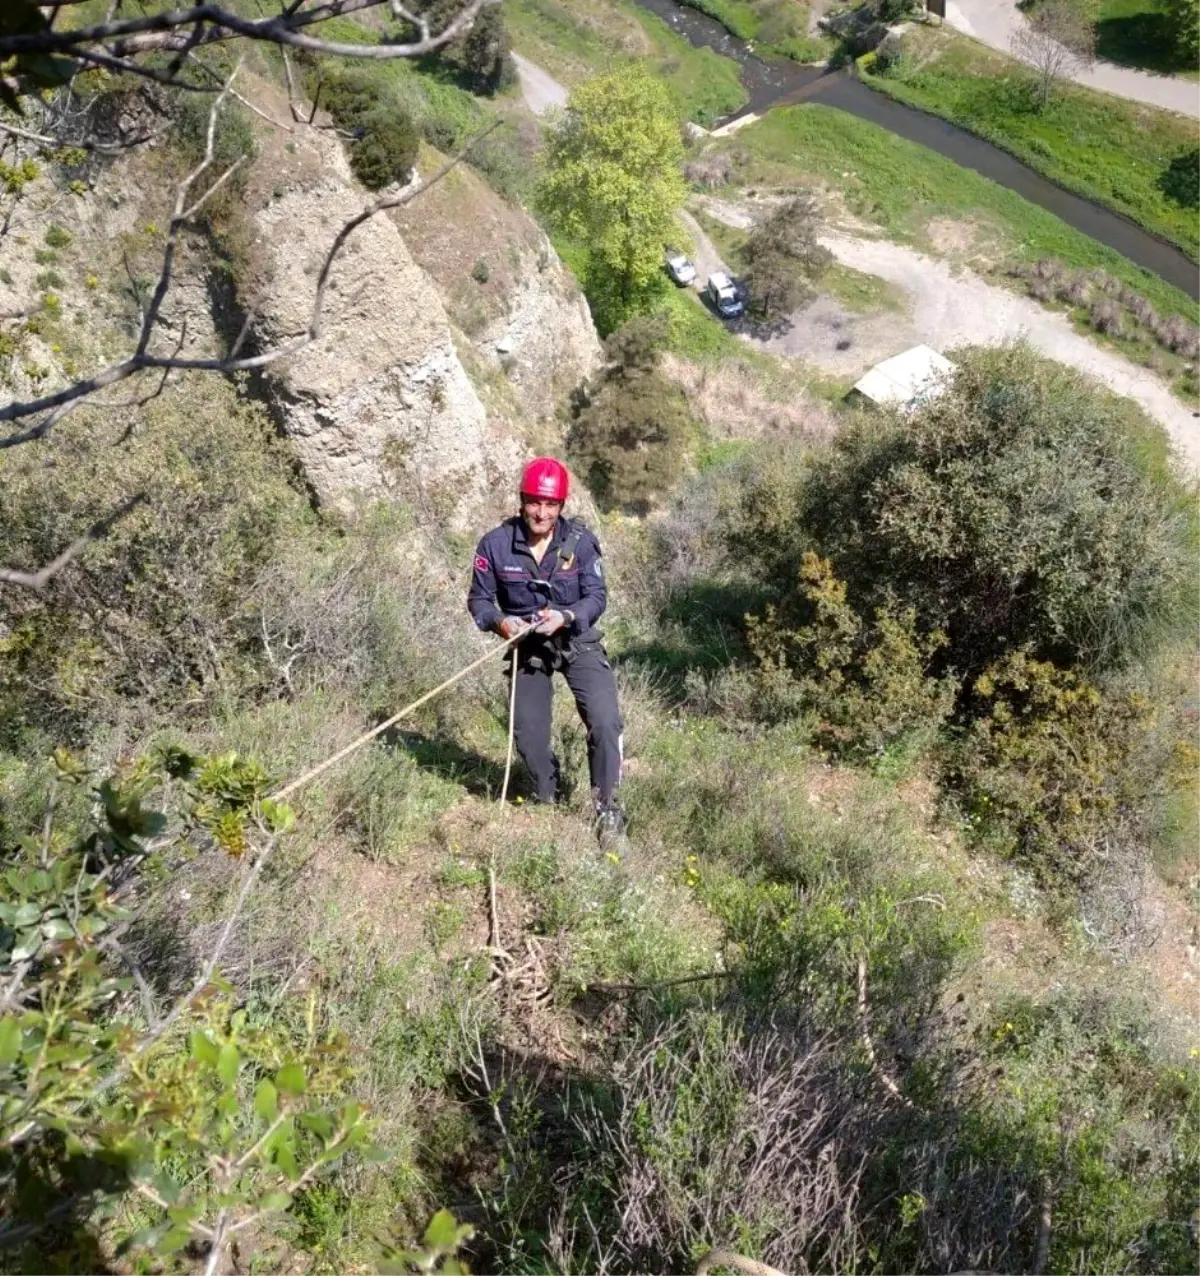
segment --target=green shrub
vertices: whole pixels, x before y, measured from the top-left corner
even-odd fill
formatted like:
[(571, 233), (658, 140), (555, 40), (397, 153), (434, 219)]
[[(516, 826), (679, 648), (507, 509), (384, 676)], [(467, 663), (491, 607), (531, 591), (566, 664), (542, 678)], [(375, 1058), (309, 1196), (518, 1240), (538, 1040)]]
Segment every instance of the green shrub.
[(758, 662), (758, 710), (769, 720), (804, 712), (816, 715), (815, 739), (835, 752), (875, 759), (917, 733), (929, 741), (953, 708), (957, 685), (953, 678), (932, 678), (928, 672), (935, 653), (947, 643), (944, 633), (918, 634), (913, 611), (879, 608), (869, 626), (847, 603), (845, 584), (834, 576), (830, 562), (808, 552), (801, 561), (798, 590), (781, 611), (769, 606), (764, 616), (749, 618), (749, 645)]
[(46, 230), (44, 234), (44, 242), (52, 249), (66, 248), (73, 243), (73, 237), (71, 233), (62, 227), (52, 223)]
[(407, 181), (415, 161), (420, 139), (410, 115), (398, 101), (388, 82), (369, 70), (351, 67), (332, 74), (322, 82), (321, 101), (339, 126), (351, 134), (350, 163), (356, 176), (369, 190), (379, 190), (397, 181)]
[(472, 278), (479, 284), (486, 284), (490, 278), (490, 268), (486, 260), (481, 258), (475, 264), (472, 270)]
[(848, 583), (851, 605), (865, 615), (891, 600), (914, 611), (919, 631), (946, 633), (942, 661), (960, 674), (974, 676), (1007, 652), (1028, 648), (1034, 657), (1067, 666), (1120, 666), (1171, 633), (1186, 632), (1196, 612), (1196, 494), (1171, 471), (1165, 437), (1131, 405), (1093, 387), (1082, 375), (1016, 348), (960, 351), (954, 380), (945, 393), (912, 415), (862, 417), (840, 432), (829, 455), (816, 458), (794, 520), (783, 519), (781, 550), (792, 550), (807, 536)]
[(658, 317), (633, 319), (607, 339), (606, 352), (612, 362), (603, 374), (599, 386), (577, 413), (569, 431), (568, 446), (572, 461), (600, 501), (607, 506), (645, 511), (657, 497), (669, 490), (681, 472), (685, 448), (695, 429), (684, 393), (657, 370), (658, 355), (666, 338), (666, 325)]
[[(1135, 841), (1140, 830), (1129, 823), (1153, 797), (1189, 781), (1198, 759), (1182, 724), (1173, 724), (1169, 706), (1159, 706), (1138, 688), (1103, 691), (1077, 671), (1064, 670), (1019, 652), (1009, 654), (976, 679), (966, 711), (971, 723), (950, 750), (947, 780), (960, 792), (973, 830), (1002, 852), (1019, 857), (1050, 883), (1078, 885), (1100, 859), (1110, 859), (1123, 848), (1113, 842), (1119, 829)], [(1163, 718), (1164, 734), (1155, 734)]]
[(1177, 52), (1181, 65), (1195, 68), (1200, 51), (1200, 0), (1163, 0), (1170, 30), (1174, 38)]
[(122, 417), (82, 408), (37, 449), (13, 449), (0, 458), (0, 560), (31, 568), (49, 562), (93, 523), (139, 492), (147, 498), (86, 550), (40, 594), (9, 589), (0, 594), (5, 637), (0, 648), (0, 716), (9, 730), (41, 726), (64, 742), (85, 738), (91, 728), (126, 717), (142, 723), (218, 695), (237, 695), (262, 677), (253, 619), (255, 580), (264, 563), (310, 521), (307, 499), (297, 486), (264, 411), (239, 400), (231, 386), (204, 374), (175, 381), (166, 393), (146, 406), (138, 434), (116, 446), (129, 424)]
[[(234, 163), (242, 162), (227, 183), (201, 210), (201, 216), (209, 225), (220, 224), (232, 211), (245, 188), (251, 162), (257, 153), (258, 147), (250, 112), (235, 100), (229, 99), (220, 107), (214, 127), (212, 163), (192, 187), (191, 200), (199, 199)], [(206, 153), (208, 123), (212, 102), (206, 94), (180, 93), (173, 107), (173, 138), (184, 166), (190, 169), (199, 163)]]

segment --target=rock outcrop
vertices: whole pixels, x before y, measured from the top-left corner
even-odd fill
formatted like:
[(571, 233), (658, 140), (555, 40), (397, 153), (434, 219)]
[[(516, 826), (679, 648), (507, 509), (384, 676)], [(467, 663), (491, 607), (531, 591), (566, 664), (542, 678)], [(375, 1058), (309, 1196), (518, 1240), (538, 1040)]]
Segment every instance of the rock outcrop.
[[(325, 295), (321, 337), (296, 356), (266, 367), (265, 383), (282, 428), (292, 442), (310, 484), (323, 503), (347, 508), (357, 495), (374, 496), (410, 486), (435, 516), (468, 523), (520, 462), (517, 442), (490, 430), (485, 409), (456, 353), (443, 304), (425, 272), (415, 263), (393, 221), (380, 215), (357, 228), (333, 266)], [(258, 164), (260, 182), (269, 175), (271, 189), (247, 200), (247, 270), (240, 289), (242, 304), (252, 310), (255, 339), (262, 348), (281, 343), (308, 328), (318, 273), (339, 228), (363, 208), (365, 196), (352, 177), (341, 147), (327, 136), (309, 132), (277, 152), (278, 164)]]

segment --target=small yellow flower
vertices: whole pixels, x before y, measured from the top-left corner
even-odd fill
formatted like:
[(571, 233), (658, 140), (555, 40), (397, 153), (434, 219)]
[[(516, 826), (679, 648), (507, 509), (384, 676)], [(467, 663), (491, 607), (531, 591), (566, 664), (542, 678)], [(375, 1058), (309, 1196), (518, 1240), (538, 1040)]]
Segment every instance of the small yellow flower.
[(619, 862), (619, 856), (614, 852), (610, 851), (605, 853), (605, 858), (613, 864), (618, 866)]

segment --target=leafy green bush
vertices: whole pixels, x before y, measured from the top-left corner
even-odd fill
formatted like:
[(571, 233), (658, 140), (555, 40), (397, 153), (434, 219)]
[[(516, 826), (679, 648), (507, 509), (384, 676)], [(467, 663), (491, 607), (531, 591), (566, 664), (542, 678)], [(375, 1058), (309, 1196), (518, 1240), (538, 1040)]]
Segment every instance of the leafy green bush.
[(1035, 660), (1023, 651), (1009, 654), (976, 679), (966, 713), (971, 722), (949, 751), (947, 781), (961, 793), (973, 829), (997, 849), (1020, 858), (1052, 883), (1078, 885), (1099, 860), (1111, 860), (1119, 849), (1111, 843), (1118, 830), (1137, 841), (1149, 801), (1191, 780), (1197, 760), (1185, 723), (1174, 721), (1171, 709), (1136, 686), (1101, 690), (1080, 673)]
[(851, 604), (863, 615), (892, 600), (914, 611), (919, 630), (946, 633), (942, 662), (961, 675), (976, 675), (1006, 653), (1020, 649), (1065, 666), (1120, 666), (1170, 633), (1186, 632), (1195, 616), (1197, 579), (1195, 494), (1170, 468), (1164, 437), (1130, 405), (1092, 387), (1081, 375), (1015, 347), (959, 352), (957, 373), (946, 392), (910, 416), (862, 417), (841, 432), (828, 455), (816, 458), (794, 521), (783, 526), (784, 547), (794, 546), (806, 533), (848, 584)]
[(946, 644), (946, 635), (937, 631), (923, 635), (915, 629), (915, 613), (880, 607), (869, 625), (848, 605), (846, 585), (834, 576), (830, 562), (808, 552), (801, 561), (799, 589), (781, 611), (770, 605), (762, 617), (749, 617), (749, 645), (758, 662), (758, 711), (770, 721), (802, 712), (816, 715), (815, 739), (835, 752), (875, 759), (917, 733), (928, 742), (953, 708), (958, 683), (952, 677), (934, 678), (927, 673), (936, 653)]
[(322, 101), (337, 124), (352, 135), (350, 150), (351, 166), (357, 178), (370, 190), (379, 190), (395, 182), (408, 180), (419, 146), (419, 136), (410, 116), (389, 90), (389, 83), (367, 69), (348, 68), (328, 77), (323, 84)]
[(659, 317), (634, 319), (608, 337), (605, 349), (610, 362), (595, 390), (577, 412), (569, 433), (568, 446), (574, 466), (585, 478), (594, 493), (606, 506), (643, 510), (674, 484), (681, 470), (685, 448), (695, 429), (683, 391), (658, 372), (657, 363), (667, 334), (664, 321)]
[(1200, 52), (1200, 0), (1163, 0), (1170, 29), (1174, 38), (1180, 64), (1194, 69)]

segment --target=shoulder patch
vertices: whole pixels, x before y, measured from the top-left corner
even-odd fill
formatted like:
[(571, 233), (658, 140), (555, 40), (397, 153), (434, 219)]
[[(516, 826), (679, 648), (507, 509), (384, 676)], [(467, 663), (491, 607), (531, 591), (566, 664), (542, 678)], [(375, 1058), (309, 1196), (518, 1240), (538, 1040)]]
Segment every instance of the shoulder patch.
[(485, 572), (490, 570), (490, 563), (487, 557), (483, 555), (477, 555), (474, 561), (474, 565), (476, 570)]

